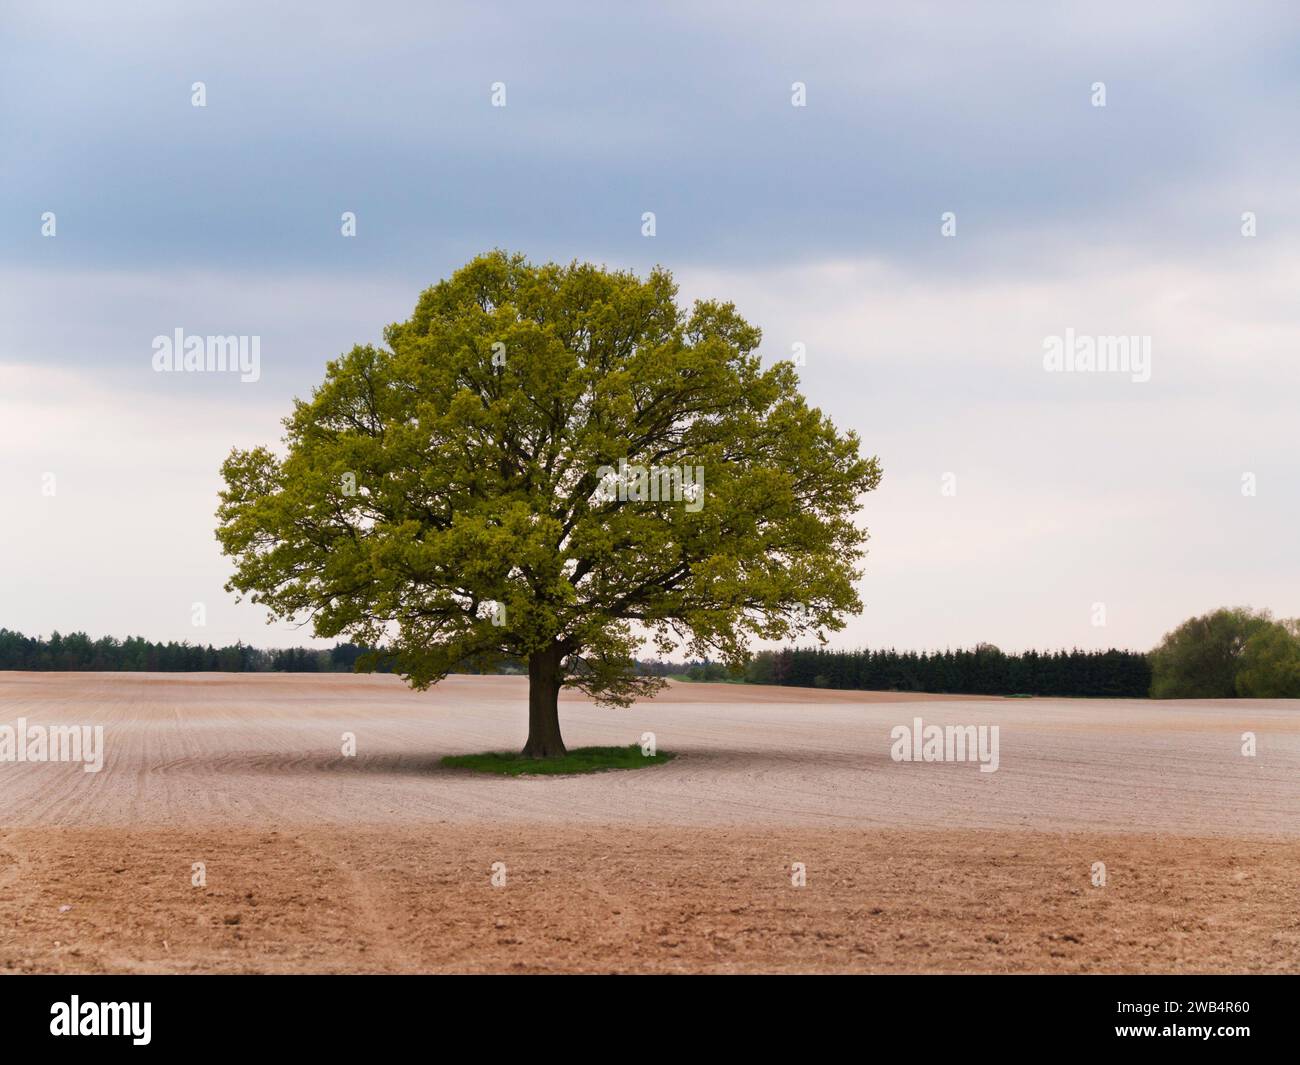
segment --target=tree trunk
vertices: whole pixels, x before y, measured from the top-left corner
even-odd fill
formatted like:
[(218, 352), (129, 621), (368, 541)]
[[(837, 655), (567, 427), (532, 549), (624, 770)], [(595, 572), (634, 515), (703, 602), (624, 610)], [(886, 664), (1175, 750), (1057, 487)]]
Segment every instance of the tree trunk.
[(560, 730), (558, 714), (558, 696), (561, 685), (561, 671), (562, 651), (557, 643), (532, 653), (529, 659), (529, 732), (527, 741), (522, 753), (525, 757), (538, 758), (560, 757), (566, 753)]

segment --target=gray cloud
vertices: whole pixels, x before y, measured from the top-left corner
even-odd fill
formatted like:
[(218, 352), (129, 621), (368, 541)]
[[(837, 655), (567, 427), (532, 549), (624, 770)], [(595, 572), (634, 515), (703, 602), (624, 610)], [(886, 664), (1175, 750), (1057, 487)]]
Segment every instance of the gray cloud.
[[(10, 55), (0, 75), (0, 117), (7, 139), (2, 245), (11, 264), (41, 256), (63, 265), (419, 273), (431, 280), (486, 246), (509, 245), (546, 259), (592, 254), (631, 264), (798, 261), (847, 254), (895, 258), (937, 269), (988, 269), (1037, 260), (1118, 236), (1173, 250), (1231, 233), (1240, 210), (1259, 210), (1273, 227), (1295, 222), (1295, 202), (1275, 176), (1296, 162), (1295, 138), (1285, 134), (1296, 94), (1299, 17), (1284, 4), (1253, 7), (1249, 19), (1223, 5), (1010, 5), (999, 14), (940, 5), (862, 14), (857, 5), (734, 6), (697, 16), (690, 7), (629, 9), (592, 4), (483, 10), (474, 6), (370, 5), (353, 21), (321, 17), (316, 8), (229, 4), (208, 8), (61, 6), (9, 16)], [(934, 238), (941, 210), (958, 212), (962, 240), (947, 248)], [(44, 209), (60, 213), (58, 248), (42, 244), (36, 221)], [(350, 209), (361, 216), (357, 241), (338, 238), (338, 214)], [(651, 243), (638, 234), (641, 211), (657, 211), (660, 235)], [(209, 107), (190, 107), (190, 84), (206, 81)], [(489, 106), (489, 84), (506, 82), (508, 107)], [(1089, 85), (1106, 81), (1108, 107), (1090, 107)], [(807, 83), (808, 107), (790, 107), (790, 84)]]

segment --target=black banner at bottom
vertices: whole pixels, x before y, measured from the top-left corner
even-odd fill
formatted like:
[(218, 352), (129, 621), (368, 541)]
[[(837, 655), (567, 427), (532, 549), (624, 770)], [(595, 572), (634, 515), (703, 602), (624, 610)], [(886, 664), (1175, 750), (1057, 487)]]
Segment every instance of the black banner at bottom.
[(285, 1048), (292, 1051), (400, 1050), (419, 1042), (433, 1052), (451, 1045), (503, 1051), (513, 1042), (614, 1048), (631, 1038), (645, 1050), (658, 1045), (668, 1054), (712, 1049), (733, 1052), (753, 1044), (800, 1053), (853, 1040), (887, 1038), (920, 1051), (949, 1046), (965, 1049), (1152, 1047), (1181, 1053), (1198, 1046), (1220, 1054), (1280, 1049), (1294, 1038), (1295, 976), (911, 976), (795, 977), (187, 976), (28, 976), (6, 981), (4, 1050), (98, 1052), (112, 1048), (144, 1053)]

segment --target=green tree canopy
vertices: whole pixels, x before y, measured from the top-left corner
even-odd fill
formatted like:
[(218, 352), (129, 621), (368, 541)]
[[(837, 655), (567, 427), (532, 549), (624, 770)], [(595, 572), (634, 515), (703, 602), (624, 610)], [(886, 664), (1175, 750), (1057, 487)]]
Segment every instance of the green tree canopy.
[(1300, 698), (1300, 626), (1293, 619), (1273, 623), (1251, 635), (1242, 651), (1236, 678), (1236, 691), (1239, 696), (1259, 698)]
[(669, 272), (657, 268), (644, 279), (586, 264), (533, 266), (518, 255), (484, 254), (422, 294), (409, 321), (387, 327), (384, 347), (358, 346), (328, 365), (324, 383), (285, 420), (284, 449), (233, 450), (225, 463), (217, 537), (236, 565), (228, 588), (265, 605), (276, 618), (309, 618), (317, 635), (384, 647), (394, 668), (418, 688), (428, 687), (464, 661), (528, 660), (530, 680), (528, 755), (563, 754), (556, 701), (561, 686), (573, 686), (608, 704), (624, 705), (664, 683), (635, 673), (634, 654), (647, 638), (660, 650), (742, 664), (750, 637), (776, 639), (843, 627), (842, 615), (862, 609), (854, 587), (868, 534), (855, 523), (859, 496), (878, 485), (880, 465), (801, 396), (791, 362), (760, 365), (759, 334), (729, 303), (703, 301), (683, 310)]
[[(1277, 626), (1267, 611), (1256, 611), (1244, 607), (1220, 609), (1188, 620), (1166, 636), (1152, 654), (1152, 698), (1227, 698), (1238, 694), (1238, 675), (1247, 649), (1256, 638), (1264, 637)], [(1263, 654), (1257, 643), (1253, 656), (1257, 670), (1262, 668)]]

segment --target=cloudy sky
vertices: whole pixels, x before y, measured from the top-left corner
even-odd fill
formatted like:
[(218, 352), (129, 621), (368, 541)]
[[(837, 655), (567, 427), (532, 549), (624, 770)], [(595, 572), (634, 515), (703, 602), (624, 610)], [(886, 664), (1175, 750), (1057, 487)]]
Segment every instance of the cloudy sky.
[[(308, 641), (221, 590), (229, 569), (212, 536), (219, 464), (231, 446), (275, 441), (290, 401), (320, 381), (326, 361), (410, 314), (419, 292), (480, 251), (503, 246), (540, 260), (588, 259), (624, 268), (670, 267), (687, 298), (727, 298), (764, 331), (763, 355), (783, 359), (802, 344), (804, 391), (883, 462), (884, 483), (863, 502), (873, 540), (861, 591), (867, 608), (832, 642), (926, 648), (993, 642), (1005, 647), (1148, 647), (1186, 615), (1238, 602), (1300, 615), (1300, 569), (1293, 558), (1300, 519), (1300, 10), (1289, 4), (1170, 3), (473, 5), (375, 2), (354, 5), (2, 3), (0, 16), (0, 626), (280, 646)], [(261, 380), (153, 372), (153, 337), (175, 331), (261, 337)], [(1045, 342), (1072, 336), (1150, 338), (1150, 380), (1122, 372), (1048, 372)], [(341, 215), (351, 211), (357, 236), (341, 236)], [(641, 235), (645, 211), (656, 213), (655, 236)]]

